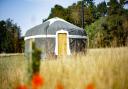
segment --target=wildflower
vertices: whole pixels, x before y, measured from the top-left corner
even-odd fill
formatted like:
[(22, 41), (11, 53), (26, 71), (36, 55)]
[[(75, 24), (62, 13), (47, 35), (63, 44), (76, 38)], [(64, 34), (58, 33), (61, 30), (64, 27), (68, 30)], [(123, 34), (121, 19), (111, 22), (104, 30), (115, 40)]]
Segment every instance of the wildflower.
[(64, 89), (64, 86), (60, 83), (59, 82), (56, 86), (56, 89)]
[(16, 89), (27, 89), (27, 86), (26, 86), (22, 84), (23, 85), (19, 85)]
[(87, 85), (85, 89), (94, 89), (94, 85), (95, 84), (91, 83)]
[(35, 74), (32, 79), (32, 86), (33, 88), (37, 88), (43, 85), (44, 83), (44, 81), (43, 76), (42, 78), (39, 74)]

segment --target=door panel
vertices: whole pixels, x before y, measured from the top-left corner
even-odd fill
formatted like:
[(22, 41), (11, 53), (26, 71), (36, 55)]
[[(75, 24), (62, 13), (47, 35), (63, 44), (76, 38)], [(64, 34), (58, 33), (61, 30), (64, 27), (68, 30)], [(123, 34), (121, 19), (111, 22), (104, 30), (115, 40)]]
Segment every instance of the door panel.
[(65, 33), (59, 33), (58, 36), (58, 55), (67, 55), (67, 34)]

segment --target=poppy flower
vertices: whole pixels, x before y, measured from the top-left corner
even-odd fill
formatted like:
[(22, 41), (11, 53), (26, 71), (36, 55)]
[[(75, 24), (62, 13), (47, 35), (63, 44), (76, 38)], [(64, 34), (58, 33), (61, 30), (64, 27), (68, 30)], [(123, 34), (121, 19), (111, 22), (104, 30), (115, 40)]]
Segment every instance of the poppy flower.
[(22, 84), (23, 85), (19, 85), (16, 89), (27, 89), (27, 86), (26, 86)]
[(44, 81), (43, 76), (42, 78), (39, 74), (35, 74), (32, 78), (32, 86), (35, 88), (37, 88), (43, 85), (44, 83)]
[(57, 89), (64, 89), (64, 87), (61, 83), (57, 83), (56, 88)]
[(91, 83), (87, 85), (85, 89), (94, 89), (94, 85), (95, 84)]

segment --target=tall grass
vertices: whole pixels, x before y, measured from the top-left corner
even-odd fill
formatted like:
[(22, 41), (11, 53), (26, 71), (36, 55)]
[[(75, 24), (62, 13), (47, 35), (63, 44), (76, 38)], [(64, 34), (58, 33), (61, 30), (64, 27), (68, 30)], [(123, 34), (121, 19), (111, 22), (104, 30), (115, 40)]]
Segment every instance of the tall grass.
[[(128, 48), (126, 47), (122, 47), (120, 48), (112, 48), (94, 49), (90, 49), (88, 50), (86, 55), (80, 54), (70, 57), (65, 57), (61, 58), (42, 61), (41, 62), (41, 68), (40, 72), (42, 76), (44, 79), (44, 84), (41, 89), (56, 89), (57, 84), (61, 84), (64, 89), (86, 89), (86, 85), (87, 87), (89, 83), (94, 85), (94, 89), (128, 89)], [(23, 56), (16, 56), (6, 57), (0, 56), (0, 89), (15, 89), (16, 85), (19, 83), (23, 82), (22, 80), (26, 78), (24, 77), (28, 77), (25, 75), (26, 65), (27, 64), (25, 61)]]
[(59, 82), (64, 85), (64, 89), (86, 89), (85, 87), (89, 84), (91, 83), (95, 85), (95, 89), (128, 89), (128, 48), (108, 48), (104, 49), (89, 49), (86, 56), (84, 55), (79, 54), (70, 58), (71, 57), (59, 58), (57, 61), (55, 60), (48, 61), (42, 62), (41, 69), (41, 73), (44, 77), (46, 81), (46, 84), (42, 87), (45, 87), (41, 89), (55, 89), (55, 85)]
[(25, 65), (25, 61), (23, 60), (24, 58), (23, 54), (1, 54), (0, 57), (0, 89), (15, 89), (17, 85), (23, 82), (24, 82), (24, 81), (23, 77), (24, 79)]

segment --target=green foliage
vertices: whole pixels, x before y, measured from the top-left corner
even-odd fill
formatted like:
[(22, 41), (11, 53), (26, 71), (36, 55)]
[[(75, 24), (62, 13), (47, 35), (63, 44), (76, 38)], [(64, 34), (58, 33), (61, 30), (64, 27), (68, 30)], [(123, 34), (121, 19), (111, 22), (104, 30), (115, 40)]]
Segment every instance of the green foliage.
[(86, 26), (86, 30), (88, 34), (89, 38), (90, 47), (103, 47), (118, 46), (123, 46), (127, 45), (128, 37), (128, 17), (124, 16), (116, 15), (112, 15), (110, 16), (102, 17), (98, 20), (90, 25), (91, 26)]
[[(101, 42), (103, 38), (104, 33), (103, 33), (101, 29), (103, 29), (101, 25), (101, 23), (105, 21), (105, 20), (102, 16), (101, 18), (94, 23), (93, 23), (90, 25), (85, 27), (86, 29), (87, 35), (88, 33), (89, 41), (89, 46), (92, 47), (100, 46), (101, 45), (97, 45), (103, 43)], [(101, 35), (101, 33), (102, 33), (102, 34)], [(99, 43), (99, 41), (100, 41), (100, 42)]]
[(66, 15), (67, 17), (66, 13), (66, 9), (59, 5), (55, 5), (54, 8), (51, 8), (51, 12), (48, 18), (49, 19), (55, 17), (60, 17), (64, 19), (66, 19)]
[(97, 5), (97, 15), (98, 17), (105, 16), (107, 12), (107, 5), (105, 1), (100, 3)]
[(120, 1), (116, 0), (110, 0), (108, 3), (108, 10), (107, 11), (108, 15), (119, 14), (117, 15), (122, 15), (126, 13), (128, 11), (123, 8), (125, 4), (126, 6), (127, 2), (126, 4), (127, 0), (118, 0)]
[(32, 51), (33, 49), (32, 54), (32, 70), (33, 74), (39, 73), (40, 68), (40, 64), (41, 56), (40, 58), (41, 52), (38, 48), (37, 50), (35, 43), (33, 41), (32, 46)]
[(13, 22), (11, 19), (7, 19), (6, 21), (2, 20), (0, 22), (0, 53), (4, 52), (7, 53), (11, 53), (22, 52), (22, 50), (20, 42), (22, 40), (20, 36), (20, 27), (16, 25), (18, 24), (14, 23)]
[(81, 6), (76, 4), (72, 5), (74, 6), (69, 6), (69, 8), (67, 8), (67, 9), (69, 13), (68, 12), (69, 16), (70, 17), (68, 17), (70, 21), (69, 22), (73, 23), (78, 26), (81, 26), (81, 17), (80, 10)]

